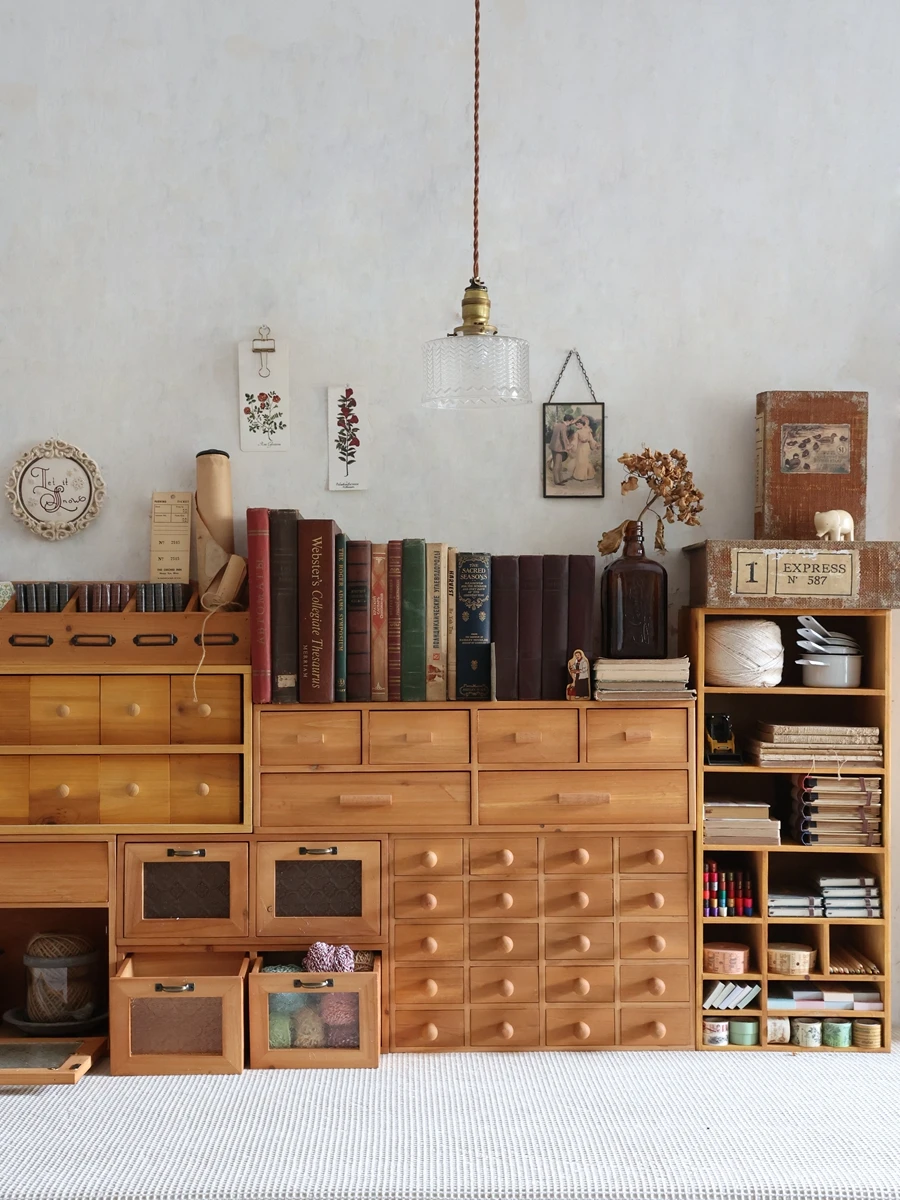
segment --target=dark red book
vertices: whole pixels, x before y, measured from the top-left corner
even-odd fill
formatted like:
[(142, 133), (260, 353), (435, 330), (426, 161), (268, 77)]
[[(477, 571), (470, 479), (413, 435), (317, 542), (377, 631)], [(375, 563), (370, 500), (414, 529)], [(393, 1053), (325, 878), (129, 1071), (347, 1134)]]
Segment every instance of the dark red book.
[(371, 557), (372, 545), (370, 541), (349, 541), (347, 548), (347, 700), (353, 702), (368, 702), (371, 698)]
[(543, 563), (541, 665), (541, 699), (546, 700), (565, 700), (566, 686), (569, 681), (567, 666), (568, 602), (568, 576), (569, 561), (567, 555), (544, 555)]
[(298, 699), (298, 540), (297, 525), (300, 518), (297, 510), (276, 510), (269, 511), (270, 589), (272, 657), (272, 698), (274, 703), (296, 703)]
[(269, 567), (269, 514), (267, 508), (247, 508), (247, 515), (249, 602), (249, 614), (251, 641), (252, 701), (259, 704), (270, 703), (272, 694), (271, 671), (270, 582)]
[(334, 675), (335, 647), (335, 542), (340, 529), (332, 519), (299, 520), (298, 527), (299, 696), (300, 703), (333, 703), (335, 698)]
[(491, 558), (491, 624), (494, 647), (495, 673), (495, 691), (497, 700), (518, 700), (519, 608), (519, 560), (517, 556), (496, 555)]
[(567, 662), (576, 649), (581, 649), (590, 661), (593, 656), (593, 624), (595, 589), (595, 571), (596, 555), (569, 555)]
[(523, 700), (541, 700), (543, 557), (538, 555), (520, 555), (519, 560), (519, 614), (518, 637), (518, 699)]
[(401, 699), (401, 664), (402, 660), (401, 645), (402, 617), (402, 540), (393, 540), (388, 543), (388, 576), (387, 580), (388, 598), (388, 701), (398, 703)]

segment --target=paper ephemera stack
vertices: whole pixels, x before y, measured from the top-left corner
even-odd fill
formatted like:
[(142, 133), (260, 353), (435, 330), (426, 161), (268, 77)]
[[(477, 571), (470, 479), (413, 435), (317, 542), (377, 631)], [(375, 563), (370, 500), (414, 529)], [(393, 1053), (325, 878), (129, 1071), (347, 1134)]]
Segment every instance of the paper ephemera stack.
[(819, 844), (841, 846), (858, 845), (877, 846), (882, 844), (882, 781), (880, 777), (848, 776), (794, 775), (791, 780), (792, 792), (791, 830), (797, 841), (805, 845)]
[(748, 762), (757, 766), (815, 771), (833, 769), (863, 769), (883, 766), (883, 748), (878, 727), (772, 724), (760, 722), (757, 726), (755, 738), (748, 741)]
[(688, 657), (659, 659), (596, 659), (593, 664), (594, 700), (658, 700), (683, 698), (694, 693), (688, 690), (690, 663)]

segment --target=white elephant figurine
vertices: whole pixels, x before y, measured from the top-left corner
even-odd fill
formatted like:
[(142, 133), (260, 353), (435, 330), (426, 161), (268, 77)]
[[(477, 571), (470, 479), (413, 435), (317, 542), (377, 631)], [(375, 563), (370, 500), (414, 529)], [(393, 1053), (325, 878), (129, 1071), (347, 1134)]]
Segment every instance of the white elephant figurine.
[(815, 512), (814, 518), (817, 537), (828, 540), (849, 541), (854, 540), (854, 521), (850, 513), (844, 510), (831, 510), (823, 512)]

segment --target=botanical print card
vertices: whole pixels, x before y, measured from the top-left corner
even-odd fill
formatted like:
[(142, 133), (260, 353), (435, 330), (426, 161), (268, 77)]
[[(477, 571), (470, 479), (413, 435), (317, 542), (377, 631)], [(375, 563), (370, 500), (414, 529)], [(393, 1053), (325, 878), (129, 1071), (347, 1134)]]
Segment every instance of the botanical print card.
[(328, 387), (327, 413), (328, 417), (329, 466), (329, 490), (364, 490), (368, 488), (368, 467), (370, 432), (367, 417), (367, 401), (353, 387)]
[(251, 341), (240, 342), (238, 346), (240, 446), (243, 451), (287, 451), (290, 445), (289, 352), (289, 343), (278, 338), (274, 352), (262, 354), (253, 350)]

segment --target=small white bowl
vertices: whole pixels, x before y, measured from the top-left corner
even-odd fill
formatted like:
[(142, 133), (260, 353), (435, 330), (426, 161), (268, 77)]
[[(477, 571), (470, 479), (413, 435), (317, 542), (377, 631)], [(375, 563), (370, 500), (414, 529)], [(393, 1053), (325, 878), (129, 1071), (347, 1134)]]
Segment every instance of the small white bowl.
[(804, 686), (826, 688), (855, 688), (860, 687), (862, 663), (862, 655), (829, 655), (820, 664), (805, 662), (802, 666), (802, 682)]

